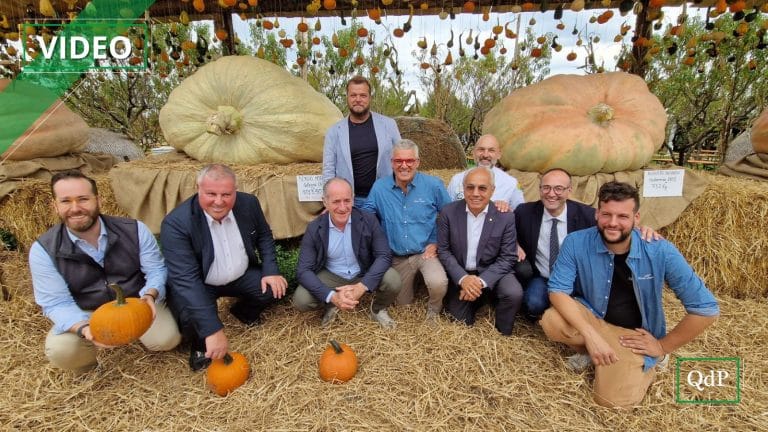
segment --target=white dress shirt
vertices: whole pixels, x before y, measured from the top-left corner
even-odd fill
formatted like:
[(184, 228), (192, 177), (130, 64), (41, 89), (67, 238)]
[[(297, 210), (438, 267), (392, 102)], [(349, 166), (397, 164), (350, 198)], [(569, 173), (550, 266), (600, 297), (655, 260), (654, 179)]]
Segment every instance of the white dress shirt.
[(472, 271), (477, 269), (477, 252), (479, 241), (484, 225), (484, 221), (488, 211), (488, 204), (476, 217), (474, 216), (468, 207), (466, 207), (467, 221), (467, 257), (465, 267), (466, 270)]
[(535, 261), (537, 269), (542, 277), (548, 279), (550, 275), (549, 268), (549, 252), (551, 225), (553, 219), (557, 219), (558, 223), (556, 228), (558, 233), (558, 242), (561, 246), (567, 234), (567, 205), (559, 216), (553, 217), (545, 208), (543, 213), (541, 226), (538, 239)]
[(204, 212), (210, 231), (214, 248), (214, 258), (205, 281), (206, 285), (223, 286), (241, 277), (247, 270), (249, 263), (248, 257), (235, 217), (231, 211), (219, 222)]

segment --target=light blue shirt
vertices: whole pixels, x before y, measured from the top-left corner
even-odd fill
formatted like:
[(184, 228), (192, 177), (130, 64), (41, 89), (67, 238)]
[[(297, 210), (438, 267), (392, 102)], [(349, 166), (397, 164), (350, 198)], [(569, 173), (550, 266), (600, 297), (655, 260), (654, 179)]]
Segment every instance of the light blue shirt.
[[(69, 290), (68, 285), (56, 268), (55, 264), (50, 256), (39, 242), (34, 242), (30, 249), (29, 256), (29, 262), (35, 299), (37, 304), (41, 306), (44, 315), (54, 323), (53, 331), (57, 334), (65, 333), (76, 323), (89, 319), (92, 312), (83, 310), (78, 306)], [(141, 271), (145, 274), (146, 284), (139, 292), (140, 296), (145, 294), (149, 288), (155, 288), (158, 292), (158, 302), (165, 298), (165, 285), (167, 274), (163, 259), (155, 238), (146, 225), (137, 220), (140, 252)], [(101, 227), (97, 249), (75, 235), (67, 228), (67, 234), (74, 244), (103, 267), (104, 263), (104, 257), (107, 245), (107, 234), (103, 220), (99, 218)]]
[(394, 175), (381, 178), (375, 182), (369, 194), (364, 210), (375, 211), (378, 215), (393, 253), (398, 256), (406, 256), (424, 252), (427, 245), (437, 242), (436, 218), (443, 207), (451, 201), (443, 182), (436, 177), (418, 172), (408, 186), (406, 195), (395, 182)]
[[(352, 239), (351, 216), (349, 218), (343, 231), (338, 228), (334, 225), (329, 213), (329, 242), (327, 254), (326, 269), (332, 273), (345, 279), (350, 280), (356, 277), (360, 274), (360, 269), (355, 252), (352, 246)], [(326, 303), (329, 303), (335, 291), (331, 291), (325, 299)]]
[[(703, 316), (715, 316), (719, 314), (719, 307), (716, 299), (706, 287), (674, 245), (664, 239), (648, 243), (642, 240), (638, 230), (632, 230), (630, 250), (626, 262), (631, 271), (633, 286), (642, 318), (642, 327), (659, 339), (667, 335), (665, 318), (662, 302), (662, 290), (665, 280), (683, 305), (687, 313)], [(563, 242), (554, 268), (548, 283), (549, 293), (561, 292), (572, 296), (600, 319), (604, 318), (607, 311), (613, 273), (613, 254), (606, 247), (596, 227), (569, 233)], [(657, 358), (645, 356), (644, 367), (646, 371), (657, 363)]]

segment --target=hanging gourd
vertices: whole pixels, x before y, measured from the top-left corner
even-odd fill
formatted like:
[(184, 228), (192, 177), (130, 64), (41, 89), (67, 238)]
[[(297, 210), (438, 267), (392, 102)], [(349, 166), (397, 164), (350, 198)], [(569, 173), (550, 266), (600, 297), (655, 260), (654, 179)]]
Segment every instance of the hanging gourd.
[(206, 382), (210, 390), (220, 396), (225, 396), (246, 382), (250, 373), (250, 368), (247, 359), (241, 354), (236, 352), (226, 353), (223, 359), (219, 359), (213, 360), (206, 370)]
[(334, 340), (330, 340), (328, 346), (324, 351), (321, 356), (318, 364), (320, 377), (323, 381), (337, 383), (343, 383), (348, 381), (354, 377), (357, 371), (358, 363), (357, 357), (350, 347), (346, 344), (340, 344)]
[[(209, 162), (239, 164), (271, 163), (284, 164), (300, 161), (322, 161), (322, 150), (325, 131), (342, 117), (341, 112), (323, 95), (315, 91), (303, 80), (293, 76), (283, 68), (259, 58), (248, 56), (226, 56), (203, 66), (171, 92), (167, 102), (160, 112), (159, 121), (167, 143), (200, 161)], [(302, 108), (298, 112), (295, 105), (299, 100)]]
[(570, 4), (570, 9), (575, 12), (579, 12), (584, 9), (585, 5), (585, 0), (575, 0)]
[(103, 304), (94, 311), (89, 321), (91, 333), (96, 342), (110, 346), (118, 346), (128, 344), (140, 338), (150, 327), (153, 320), (151, 308), (146, 301), (136, 298), (126, 298), (121, 287), (112, 282), (109, 287), (116, 292), (116, 300)]
[(323, 0), (323, 7), (327, 10), (332, 10), (336, 8), (336, 1), (334, 0)]
[(448, 53), (444, 61), (444, 64), (447, 66), (452, 64), (453, 62), (452, 54), (451, 51), (448, 51)]
[(309, 29), (309, 26), (302, 20), (297, 26), (297, 30), (302, 33), (306, 33)]
[(665, 4), (666, 0), (649, 0), (649, 7), (659, 9), (657, 8), (661, 8)]
[(529, 1), (522, 3), (522, 10), (526, 12), (528, 12), (533, 11), (536, 7), (534, 3)]
[(650, 92), (644, 80), (636, 75), (619, 72), (583, 76), (558, 75), (516, 90), (488, 112), (483, 127), (483, 133), (491, 133), (499, 139), (502, 151), (501, 162), (505, 167), (531, 172), (543, 172), (551, 168), (562, 168), (574, 175), (589, 175), (599, 172), (613, 172), (639, 169), (648, 163), (665, 138), (666, 112), (657, 97)]
[(406, 22), (404, 23), (402, 28), (405, 33), (406, 31), (406, 33), (411, 30), (412, 26), (412, 22), (414, 11), (413, 5), (409, 3), (409, 16)]
[(369, 33), (367, 29), (363, 27), (359, 27), (356, 33), (359, 38), (365, 38), (367, 37)]
[(203, 0), (193, 0), (193, 8), (199, 13), (200, 13), (204, 12), (205, 8), (205, 5)]
[(376, 21), (380, 21), (381, 17), (381, 9), (377, 7), (376, 8), (370, 9), (369, 8), (367, 12), (370, 19)]
[(463, 4), (462, 10), (466, 13), (473, 13), (475, 9), (475, 3), (472, 1), (467, 1)]

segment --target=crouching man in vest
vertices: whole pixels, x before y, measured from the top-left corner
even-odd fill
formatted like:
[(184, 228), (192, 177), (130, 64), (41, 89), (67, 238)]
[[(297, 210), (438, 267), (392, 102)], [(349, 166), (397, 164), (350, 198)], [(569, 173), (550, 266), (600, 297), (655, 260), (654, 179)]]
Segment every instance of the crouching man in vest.
[(64, 171), (53, 176), (51, 183), (55, 209), (62, 222), (44, 233), (30, 248), (29, 261), (35, 299), (45, 315), (54, 323), (46, 338), (45, 353), (50, 362), (56, 367), (82, 373), (97, 366), (96, 348), (110, 348), (93, 340), (88, 321), (93, 310), (115, 299), (115, 293), (108, 287), (108, 283), (117, 283), (124, 289), (126, 297), (138, 297), (147, 302), (153, 313), (153, 324), (139, 340), (148, 349), (154, 351), (167, 351), (177, 346), (181, 338), (177, 325), (168, 309), (164, 306), (166, 269), (156, 241), (146, 225), (137, 220), (100, 215), (100, 201), (95, 181), (77, 171)]

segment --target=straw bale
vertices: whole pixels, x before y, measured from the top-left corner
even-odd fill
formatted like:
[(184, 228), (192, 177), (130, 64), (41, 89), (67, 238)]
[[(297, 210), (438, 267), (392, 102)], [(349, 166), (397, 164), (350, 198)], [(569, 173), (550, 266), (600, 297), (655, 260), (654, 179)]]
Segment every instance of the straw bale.
[(402, 138), (413, 140), (419, 146), (420, 170), (446, 169), (451, 168), (455, 169), (466, 168), (467, 164), (465, 153), (458, 137), (451, 127), (443, 121), (419, 117), (402, 117), (395, 117)]
[(714, 292), (740, 298), (765, 299), (768, 294), (768, 237), (763, 223), (768, 219), (768, 183), (720, 175), (705, 174), (712, 180), (707, 188), (681, 215), (674, 223), (661, 231), (681, 252)]
[[(743, 366), (741, 403), (733, 406), (684, 405), (675, 403), (674, 367), (660, 374), (640, 406), (626, 412), (598, 407), (591, 400), (591, 373), (574, 374), (565, 369), (566, 349), (546, 341), (540, 329), (519, 320), (511, 337), (502, 337), (494, 330), (489, 312), (482, 312), (473, 329), (443, 319), (433, 327), (423, 323), (425, 301), (390, 309), (399, 326), (395, 331), (380, 330), (361, 310), (344, 314), (328, 329), (319, 328), (320, 313), (297, 313), (285, 302), (265, 312), (264, 325), (246, 329), (225, 312), (221, 313), (232, 349), (247, 355), (253, 372), (248, 382), (224, 399), (206, 390), (204, 374), (190, 372), (186, 364), (187, 352), (148, 353), (138, 344), (99, 352), (100, 367), (79, 377), (50, 367), (43, 354), (44, 339), (50, 325), (33, 302), (24, 254), (4, 253), (0, 257), (12, 300), (0, 303), (2, 354), (0, 365), (0, 424), (4, 430), (60, 431), (65, 430), (151, 430), (178, 431), (304, 430), (319, 431), (342, 430), (473, 430), (671, 430), (765, 430), (768, 407), (768, 301), (721, 299), (722, 317), (698, 339), (677, 352), (676, 356), (741, 357)], [(338, 386), (320, 381), (316, 362), (331, 337), (348, 344), (356, 351), (361, 365), (355, 379)], [(664, 297), (671, 326), (678, 321), (684, 312), (671, 294)]]

